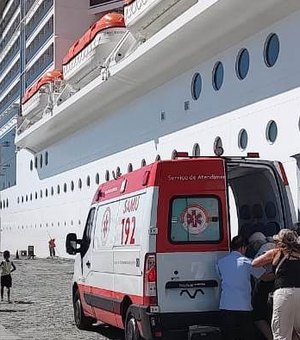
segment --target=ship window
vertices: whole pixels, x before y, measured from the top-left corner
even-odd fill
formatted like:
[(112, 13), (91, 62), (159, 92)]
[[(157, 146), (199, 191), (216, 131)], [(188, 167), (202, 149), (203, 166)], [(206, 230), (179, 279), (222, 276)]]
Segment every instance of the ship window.
[(60, 185), (57, 185), (57, 194), (60, 194)]
[(95, 177), (95, 183), (98, 184), (100, 183), (100, 177), (98, 172)]
[(248, 50), (244, 48), (239, 51), (236, 61), (236, 73), (238, 77), (241, 81), (243, 79), (247, 76), (249, 69), (249, 54)]
[(105, 180), (108, 181), (109, 181), (110, 177), (110, 174), (108, 170), (106, 170), (105, 175)]
[(191, 92), (192, 98), (197, 101), (200, 96), (202, 88), (202, 79), (200, 74), (199, 73), (195, 73), (192, 79), (191, 88)]
[(141, 163), (141, 167), (147, 166), (146, 165), (146, 160), (144, 159), (142, 159)]
[(32, 172), (33, 168), (33, 161), (31, 159), (30, 164), (30, 169)]
[(277, 137), (278, 131), (277, 125), (275, 121), (271, 121), (267, 124), (266, 133), (266, 137), (269, 143), (272, 144), (276, 141)]
[(38, 160), (36, 156), (35, 158), (35, 168), (37, 168), (38, 162)]
[(193, 147), (192, 154), (194, 156), (200, 156), (200, 147), (198, 143), (195, 143)]
[(90, 176), (87, 176), (87, 178), (86, 183), (89, 188), (90, 186)]
[(277, 35), (275, 33), (271, 33), (273, 34), (270, 34), (266, 40), (266, 41), (264, 49), (264, 58), (265, 62), (268, 67), (272, 67), (276, 62), (278, 58), (280, 47), (279, 39)]
[(78, 181), (78, 188), (81, 189), (82, 187), (82, 181), (80, 178)]
[(161, 159), (161, 157), (158, 153), (155, 159), (155, 161), (160, 161)]
[(132, 163), (129, 163), (127, 169), (127, 171), (128, 173), (133, 171), (133, 167)]
[(177, 151), (175, 148), (172, 152), (171, 159), (174, 160), (177, 156)]
[(48, 152), (45, 152), (45, 165), (48, 165), (48, 160), (49, 162), (48, 157)]
[(214, 153), (216, 156), (220, 156), (222, 155), (224, 151), (223, 147), (223, 143), (221, 137), (217, 136), (215, 139), (213, 147)]
[(74, 182), (72, 180), (70, 186), (72, 192), (74, 189)]
[(43, 157), (41, 153), (40, 158), (40, 168), (42, 168), (43, 164)]
[(248, 144), (248, 135), (246, 130), (245, 129), (241, 129), (243, 130), (240, 130), (238, 138), (238, 145), (241, 150), (245, 150)]
[(221, 63), (220, 61), (216, 63), (213, 70), (213, 74), (212, 81), (213, 87), (216, 91), (220, 90), (221, 87), (223, 83), (224, 75), (224, 68), (222, 62)]
[(66, 194), (67, 191), (67, 185), (68, 184), (64, 183), (64, 189), (63, 189)]

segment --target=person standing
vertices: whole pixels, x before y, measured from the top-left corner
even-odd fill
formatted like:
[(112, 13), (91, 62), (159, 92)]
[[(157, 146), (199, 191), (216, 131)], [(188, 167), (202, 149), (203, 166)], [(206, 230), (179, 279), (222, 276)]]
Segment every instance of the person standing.
[(287, 229), (282, 229), (278, 234), (273, 236), (275, 243), (275, 248), (268, 251), (264, 254), (256, 258), (251, 264), (255, 267), (264, 266), (268, 264), (272, 264), (275, 277), (273, 301), (272, 331), (274, 340), (292, 340), (300, 339), (300, 315), (299, 311), (300, 305), (300, 241), (299, 237), (295, 231)]
[(14, 264), (10, 259), (10, 252), (6, 249), (3, 254), (4, 260), (0, 263), (1, 273), (1, 301), (3, 301), (4, 295), (4, 287), (8, 288), (7, 289), (7, 293), (8, 303), (11, 303), (10, 297), (10, 293), (12, 285), (12, 280), (11, 273), (16, 270), (16, 268)]
[(252, 318), (251, 291), (251, 275), (257, 278), (262, 277), (265, 272), (265, 269), (252, 267), (251, 260), (244, 256), (246, 249), (245, 242), (241, 236), (235, 236), (231, 242), (231, 253), (217, 261), (217, 267), (221, 280), (221, 293), (220, 304), (222, 328), (223, 335), (225, 340), (234, 340), (236, 339), (251, 340), (255, 339), (254, 330), (254, 326)]
[(50, 257), (55, 257), (55, 246), (56, 248), (55, 239), (53, 238), (51, 238), (48, 243), (49, 243), (49, 247)]

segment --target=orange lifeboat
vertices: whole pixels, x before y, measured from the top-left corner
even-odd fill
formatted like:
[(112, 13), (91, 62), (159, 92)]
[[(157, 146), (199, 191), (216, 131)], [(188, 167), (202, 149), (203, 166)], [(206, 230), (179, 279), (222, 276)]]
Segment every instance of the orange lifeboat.
[(198, 0), (154, 0), (150, 1), (138, 0), (124, 0), (124, 17), (126, 26), (136, 39), (140, 40), (149, 38), (188, 9), (198, 2)]
[(64, 79), (71, 85), (80, 88), (84, 86), (100, 74), (100, 70), (99, 66), (103, 63), (126, 32), (125, 24), (123, 15), (118, 13), (110, 13), (103, 16), (100, 20), (93, 24), (87, 32), (71, 46), (69, 50), (63, 59), (63, 69)]
[(22, 101), (22, 116), (32, 121), (36, 121), (40, 119), (45, 109), (49, 103), (49, 97), (55, 90), (54, 85), (55, 81), (63, 79), (63, 75), (61, 71), (57, 70), (53, 70), (48, 72), (44, 75), (32, 86), (26, 90), (23, 96)]

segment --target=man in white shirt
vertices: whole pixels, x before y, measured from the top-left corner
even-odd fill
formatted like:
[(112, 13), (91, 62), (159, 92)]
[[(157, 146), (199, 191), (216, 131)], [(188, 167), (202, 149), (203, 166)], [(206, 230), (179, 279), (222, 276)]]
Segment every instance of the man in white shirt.
[(252, 315), (251, 294), (251, 274), (256, 278), (262, 277), (265, 272), (265, 268), (253, 268), (251, 264), (251, 260), (244, 256), (246, 249), (245, 243), (241, 236), (235, 236), (231, 242), (231, 253), (220, 259), (217, 264), (217, 270), (219, 273), (221, 280), (221, 290), (220, 309), (222, 312), (222, 329), (224, 337), (227, 340), (241, 339), (246, 340), (255, 340)]

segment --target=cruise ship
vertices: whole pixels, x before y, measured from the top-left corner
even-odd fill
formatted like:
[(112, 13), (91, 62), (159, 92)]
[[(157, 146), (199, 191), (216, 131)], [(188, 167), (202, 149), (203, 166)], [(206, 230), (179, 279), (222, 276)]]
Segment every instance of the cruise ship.
[(48, 256), (48, 240), (55, 237), (58, 256), (65, 256), (65, 236), (71, 232), (82, 234), (90, 203), (99, 184), (156, 161), (175, 158), (177, 151), (186, 151), (192, 156), (213, 156), (220, 148), (225, 156), (245, 157), (252, 152), (259, 153), (259, 158), (282, 161), (286, 172), (298, 216), (300, 207), (300, 51), (297, 37), (300, 27), (300, 2), (296, 0), (106, 0), (2, 0), (0, 6), (0, 186), (0, 250), (24, 251), (33, 245), (36, 256)]

